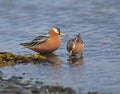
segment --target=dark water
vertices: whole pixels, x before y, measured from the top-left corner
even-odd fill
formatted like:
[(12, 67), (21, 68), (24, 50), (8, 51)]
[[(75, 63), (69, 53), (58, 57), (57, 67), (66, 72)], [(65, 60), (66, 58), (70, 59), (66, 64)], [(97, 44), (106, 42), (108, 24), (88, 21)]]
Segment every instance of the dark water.
[[(32, 79), (34, 83), (35, 80), (40, 81), (48, 85), (55, 85), (57, 84), (70, 87), (77, 89), (81, 89), (84, 92), (90, 91), (111, 92), (118, 94), (120, 91), (120, 1), (118, 0), (43, 0), (32, 0), (34, 1), (26, 0), (0, 0), (0, 51), (6, 51), (11, 52), (17, 54), (36, 53), (20, 46), (19, 43), (28, 41), (41, 34), (47, 33), (50, 27), (57, 26), (68, 36), (64, 37), (61, 37), (62, 41), (61, 47), (57, 51), (53, 52), (58, 56), (54, 57), (59, 61), (62, 61), (62, 65), (61, 63), (55, 66), (54, 66), (48, 62), (47, 64), (35, 64), (31, 63), (27, 64), (19, 64), (14, 66), (10, 66), (2, 67), (0, 69), (4, 74), (4, 78), (6, 79), (12, 76), (23, 76), (25, 80)], [(83, 52), (83, 58), (77, 58), (79, 64), (75, 64), (71, 65), (68, 60), (68, 54), (66, 50), (66, 43), (69, 39), (74, 37), (79, 31), (85, 44), (85, 48)]]

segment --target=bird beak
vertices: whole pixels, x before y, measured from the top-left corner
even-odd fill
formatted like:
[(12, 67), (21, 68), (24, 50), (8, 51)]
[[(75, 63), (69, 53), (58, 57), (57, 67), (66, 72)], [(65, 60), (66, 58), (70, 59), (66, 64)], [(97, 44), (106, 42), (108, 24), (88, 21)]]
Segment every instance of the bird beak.
[(69, 52), (69, 56), (72, 56), (72, 50)]
[(61, 37), (62, 36), (66, 36), (64, 33), (60, 32)]

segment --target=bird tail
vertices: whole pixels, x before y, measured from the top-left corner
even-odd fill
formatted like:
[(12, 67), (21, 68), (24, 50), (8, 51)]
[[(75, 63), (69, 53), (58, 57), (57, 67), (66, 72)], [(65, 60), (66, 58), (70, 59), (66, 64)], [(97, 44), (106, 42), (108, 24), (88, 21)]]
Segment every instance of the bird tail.
[(30, 46), (30, 43), (20, 43), (20, 45), (25, 46)]

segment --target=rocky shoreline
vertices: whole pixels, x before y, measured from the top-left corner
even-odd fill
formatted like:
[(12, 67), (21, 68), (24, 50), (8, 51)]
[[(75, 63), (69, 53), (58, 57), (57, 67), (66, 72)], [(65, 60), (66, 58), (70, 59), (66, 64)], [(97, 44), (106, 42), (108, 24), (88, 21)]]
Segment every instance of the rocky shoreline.
[[(107, 94), (94, 91), (96, 92), (92, 91), (94, 92), (88, 91), (87, 93), (83, 93), (81, 90), (77, 90), (80, 92), (75, 91), (73, 88), (69, 87), (65, 87), (57, 85), (46, 85), (42, 82), (38, 81), (33, 82), (32, 79), (22, 82), (23, 78), (22, 76), (17, 77), (19, 76), (12, 76), (11, 78), (5, 79), (3, 78), (3, 74), (1, 70), (0, 72), (0, 94)], [(57, 56), (54, 55), (42, 56), (38, 54), (32, 54), (34, 55), (29, 54), (21, 55), (16, 55), (11, 53), (5, 52), (0, 52), (0, 67), (9, 66), (13, 66), (19, 63), (26, 62), (24, 63), (28, 63), (32, 61), (32, 62), (36, 61), (35, 62), (39, 61), (38, 62), (42, 61), (47, 62), (49, 61), (51, 63), (57, 62), (58, 65), (62, 63), (61, 62), (57, 57)], [(56, 59), (51, 59), (51, 57), (53, 57)], [(111, 93), (107, 93), (108, 94), (113, 94)], [(23, 75), (25, 75), (24, 73)]]
[(30, 81), (23, 82), (25, 83), (20, 82), (21, 77), (11, 77), (10, 79), (6, 80), (1, 79), (0, 84), (0, 94), (76, 94), (76, 93), (73, 89), (68, 87), (66, 88), (65, 88), (61, 86), (55, 86), (43, 85), (43, 83), (38, 81), (36, 81), (36, 84), (34, 84)]
[[(73, 89), (69, 87), (65, 87), (57, 85), (53, 86), (49, 85), (44, 85), (44, 83), (42, 82), (37, 81), (34, 83), (30, 80), (23, 82), (21, 82), (22, 77), (20, 77), (12, 76), (11, 78), (7, 79), (8, 80), (2, 78), (1, 74), (3, 73), (1, 71), (0, 74), (0, 94), (83, 94), (85, 93), (81, 93), (83, 92), (79, 90), (79, 93), (77, 92)], [(88, 91), (88, 92), (84, 94), (107, 94), (105, 93), (95, 92)], [(113, 94), (111, 93), (106, 93), (109, 94)]]

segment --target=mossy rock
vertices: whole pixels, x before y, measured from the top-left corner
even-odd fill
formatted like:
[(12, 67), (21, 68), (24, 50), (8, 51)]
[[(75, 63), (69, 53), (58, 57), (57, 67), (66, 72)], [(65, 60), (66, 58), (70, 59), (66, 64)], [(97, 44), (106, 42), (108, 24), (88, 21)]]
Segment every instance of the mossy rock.
[(26, 63), (36, 61), (41, 61), (46, 59), (46, 57), (39, 54), (27, 54), (21, 55), (17, 55), (7, 52), (0, 52), (0, 66), (4, 66), (8, 65), (12, 66), (16, 64), (17, 63), (23, 63), (21, 62)]
[(4, 61), (15, 60), (15, 55), (11, 53), (5, 52), (0, 52), (0, 61)]

